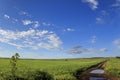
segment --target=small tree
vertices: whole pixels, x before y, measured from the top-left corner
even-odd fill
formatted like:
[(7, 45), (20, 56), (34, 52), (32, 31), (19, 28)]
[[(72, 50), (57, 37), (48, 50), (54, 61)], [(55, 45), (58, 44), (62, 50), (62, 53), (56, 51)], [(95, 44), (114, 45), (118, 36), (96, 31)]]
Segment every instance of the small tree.
[(19, 58), (20, 57), (18, 53), (16, 53), (16, 54), (12, 56), (10, 60), (11, 68), (12, 80), (15, 80), (16, 76), (17, 64), (17, 62)]

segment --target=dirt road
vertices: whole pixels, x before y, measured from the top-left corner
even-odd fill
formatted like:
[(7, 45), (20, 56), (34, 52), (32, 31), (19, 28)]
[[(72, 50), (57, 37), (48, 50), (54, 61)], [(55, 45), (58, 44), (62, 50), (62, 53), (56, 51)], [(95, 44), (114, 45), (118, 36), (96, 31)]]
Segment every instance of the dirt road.
[[(77, 80), (120, 80), (119, 78), (116, 78), (109, 75), (105, 72), (98, 74), (100, 73), (91, 73), (91, 71), (100, 69), (104, 71), (105, 65), (106, 67), (107, 60), (105, 61), (100, 63), (94, 66), (93, 66), (87, 70), (82, 73), (82, 74), (77, 77)], [(95, 79), (92, 79), (93, 78)]]

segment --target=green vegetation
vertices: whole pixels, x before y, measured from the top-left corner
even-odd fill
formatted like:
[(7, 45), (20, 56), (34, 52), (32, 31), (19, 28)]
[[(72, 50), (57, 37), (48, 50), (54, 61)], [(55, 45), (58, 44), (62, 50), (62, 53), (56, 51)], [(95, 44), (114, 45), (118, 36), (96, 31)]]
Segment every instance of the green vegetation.
[[(74, 59), (70, 59), (64, 60), (66, 59), (56, 60), (36, 60), (32, 59), (34, 60), (27, 59), (29, 60), (22, 59), (18, 60), (19, 56), (20, 55), (16, 54), (10, 59), (0, 59), (0, 80), (8, 80), (9, 77), (9, 80), (17, 80), (15, 79), (20, 80), (18, 79), (23, 80), (41, 80), (39, 79), (44, 80), (44, 79), (47, 80), (76, 80), (76, 76), (84, 71), (88, 68), (101, 62), (105, 60), (105, 59)], [(120, 77), (120, 59), (114, 58), (113, 58), (109, 60), (106, 65), (105, 70), (107, 73), (116, 77)]]
[(120, 77), (120, 59), (114, 59), (116, 58), (112, 59), (111, 59), (108, 61), (105, 69), (107, 73), (116, 77)]
[[(67, 59), (69, 60), (18, 60), (17, 63), (17, 69), (15, 71), (16, 74), (14, 75), (20, 76), (18, 77), (30, 80), (35, 80), (34, 76), (35, 77), (41, 77), (41, 73), (44, 73), (48, 75), (48, 77), (50, 77), (49, 75), (52, 75), (54, 79), (55, 80), (74, 80), (77, 78), (75, 77), (77, 73), (76, 71), (85, 71), (85, 70), (93, 65), (97, 64), (105, 59), (75, 59), (77, 60), (73, 59), (74, 60), (70, 59), (72, 60)], [(11, 74), (10, 70), (11, 72), (10, 60), (8, 59), (0, 59), (0, 68), (1, 76), (3, 76), (3, 74), (10, 75), (11, 75)], [(43, 74), (42, 76), (44, 76)], [(34, 75), (35, 74), (37, 75)]]
[(18, 53), (16, 53), (16, 54), (12, 56), (10, 60), (11, 68), (11, 79), (14, 80), (15, 80), (16, 76), (17, 66), (17, 62), (19, 58), (20, 57)]

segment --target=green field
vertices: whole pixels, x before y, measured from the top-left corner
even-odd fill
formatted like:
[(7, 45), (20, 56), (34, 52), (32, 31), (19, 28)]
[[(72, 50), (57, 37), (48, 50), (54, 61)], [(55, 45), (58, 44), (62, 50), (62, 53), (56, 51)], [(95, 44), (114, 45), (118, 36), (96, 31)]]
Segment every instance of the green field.
[[(86, 70), (88, 68), (105, 60), (106, 59), (72, 59), (64, 60), (66, 59), (56, 60), (26, 60), (20, 59), (22, 60), (19, 60), (17, 64), (17, 69), (18, 67), (16, 74), (20, 77), (25, 78), (32, 77), (30, 75), (34, 73), (37, 70), (44, 71), (50, 74), (54, 79), (55, 80), (76, 80), (76, 78), (74, 74), (78, 73), (76, 72), (78, 71), (82, 71), (82, 72)], [(115, 76), (120, 77), (120, 59), (112, 59), (108, 61), (105, 69), (108, 73)], [(9, 75), (11, 74), (10, 71), (11, 67), (10, 64), (10, 60), (8, 59), (0, 59), (0, 73), (3, 74)], [(2, 80), (2, 77), (0, 77), (0, 80)], [(31, 78), (30, 78), (30, 80), (34, 80)]]
[(108, 74), (116, 77), (120, 77), (120, 59), (111, 59), (107, 62), (105, 70)]
[[(17, 64), (18, 68), (17, 73), (18, 76), (26, 78), (28, 74), (32, 73), (36, 70), (39, 70), (47, 72), (52, 75), (55, 80), (74, 80), (76, 79), (74, 75), (73, 74), (78, 70), (84, 70), (90, 67), (91, 66), (96, 64), (104, 60), (105, 59), (76, 59), (76, 60), (74, 59), (72, 60), (19, 60), (18, 62), (18, 66)], [(0, 59), (0, 72), (4, 73), (9, 75), (10, 73), (10, 65), (9, 61), (10, 63), (9, 59)]]

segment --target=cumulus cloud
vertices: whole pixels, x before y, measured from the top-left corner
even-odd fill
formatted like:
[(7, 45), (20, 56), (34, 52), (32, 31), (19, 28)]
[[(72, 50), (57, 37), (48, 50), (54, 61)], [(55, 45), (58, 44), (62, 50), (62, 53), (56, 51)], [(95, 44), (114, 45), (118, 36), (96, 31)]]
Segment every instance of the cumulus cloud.
[(29, 25), (33, 23), (31, 20), (23, 20), (22, 23), (23, 21), (23, 25)]
[(33, 28), (38, 28), (40, 25), (39, 21), (34, 21), (28, 20), (24, 20), (22, 21), (23, 25), (27, 26), (28, 25), (33, 25)]
[(83, 2), (88, 3), (92, 10), (93, 8), (93, 10), (97, 9), (99, 4), (97, 0), (82, 0)]
[(37, 21), (34, 21), (34, 28), (38, 28), (40, 25), (41, 24)]
[(61, 39), (54, 33), (46, 30), (38, 30), (30, 29), (26, 31), (16, 31), (6, 30), (0, 29), (0, 41), (1, 43), (5, 43), (16, 47), (19, 48), (28, 48), (37, 49), (41, 48), (50, 49), (59, 49), (62, 43)]
[(4, 13), (4, 17), (5, 19), (9, 19), (11, 17), (9, 15), (5, 14)]
[(89, 53), (99, 53), (106, 52), (108, 50), (105, 48), (96, 49), (94, 48), (85, 48), (81, 46), (77, 45), (79, 46), (75, 46), (68, 50), (67, 49), (67, 53), (74, 54)]
[(97, 40), (96, 36), (92, 36), (91, 44), (92, 43), (96, 43), (96, 38)]
[(112, 42), (120, 49), (120, 39), (117, 39)]

